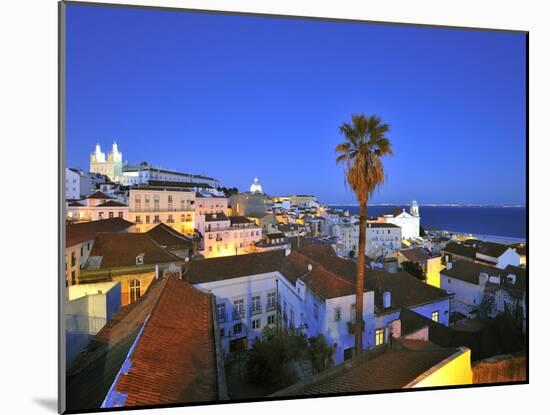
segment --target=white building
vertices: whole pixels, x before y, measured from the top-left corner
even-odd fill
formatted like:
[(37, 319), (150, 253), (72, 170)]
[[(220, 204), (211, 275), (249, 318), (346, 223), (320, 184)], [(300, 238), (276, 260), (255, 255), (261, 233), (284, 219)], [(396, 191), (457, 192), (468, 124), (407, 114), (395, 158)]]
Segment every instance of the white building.
[(207, 213), (223, 213), (227, 214), (228, 208), (228, 199), (224, 197), (211, 195), (212, 194), (197, 192), (195, 198), (195, 213), (203, 215)]
[[(441, 288), (454, 294), (454, 302), (458, 302), (470, 307), (477, 308), (481, 305), (484, 297), (484, 293), (487, 283), (500, 281), (501, 271), (497, 268), (463, 260), (458, 260), (454, 262), (448, 262), (445, 269), (440, 271), (440, 286)], [(457, 303), (454, 308), (461, 307)]]
[(262, 228), (254, 221), (242, 216), (236, 216), (228, 217), (224, 212), (196, 214), (196, 227), (199, 233), (202, 237), (201, 252), (206, 258), (235, 255), (238, 255), (254, 251), (254, 244), (262, 239)]
[[(400, 227), (391, 223), (373, 222), (367, 222), (366, 231), (366, 243), (365, 254), (372, 257), (384, 256), (401, 248), (402, 235)], [(359, 241), (359, 221), (352, 223), (343, 223), (332, 226), (332, 236), (338, 237), (337, 250), (338, 254), (345, 257), (349, 257), (351, 251), (354, 257), (357, 256)]]
[[(334, 348), (333, 360), (336, 364), (353, 356), (355, 315), (355, 263), (338, 257), (329, 245), (312, 245), (296, 251), (277, 251), (239, 256), (192, 261), (184, 278), (198, 289), (215, 294), (222, 346), (225, 354), (246, 348), (267, 324), (273, 326), (278, 322), (286, 326), (293, 327), (310, 337), (322, 334)], [(373, 274), (367, 273), (363, 298), (363, 344), (365, 349), (370, 349), (387, 342), (403, 307), (407, 307), (424, 316), (448, 326), (450, 295), (444, 291), (421, 282), (407, 274)]]
[(121, 180), (123, 163), (122, 158), (122, 153), (118, 151), (118, 147), (115, 141), (111, 150), (106, 157), (104, 152), (101, 151), (100, 143), (96, 144), (95, 151), (90, 156), (90, 173), (99, 173), (108, 176), (111, 181), (118, 182)]
[(519, 266), (522, 260), (521, 256), (515, 249), (505, 245), (491, 242), (481, 242), (479, 246), (477, 246), (476, 257), (479, 260), (494, 264), (497, 268), (504, 269), (509, 265), (514, 266)]
[(87, 197), (86, 197), (84, 201), (79, 201), (69, 202), (67, 208), (67, 220), (71, 222), (83, 222), (117, 218), (118, 218), (130, 221), (129, 208), (126, 204), (121, 203), (114, 197), (99, 191), (97, 191)]
[(93, 186), (92, 179), (91, 175), (81, 170), (72, 168), (65, 168), (65, 199), (72, 200), (76, 200), (81, 199), (81, 197), (89, 195), (93, 192)]
[(219, 185), (219, 180), (207, 176), (190, 174), (162, 168), (150, 165), (146, 161), (136, 165), (124, 165), (122, 171), (122, 176), (120, 180), (122, 184), (130, 186), (134, 185), (151, 184), (154, 182), (172, 182), (179, 183), (194, 184), (196, 188), (204, 189), (211, 188), (216, 189)]
[(337, 251), (338, 255), (346, 257), (350, 256), (357, 257), (359, 234), (359, 226), (357, 221), (353, 223), (342, 223), (333, 225), (332, 230), (332, 236), (337, 237)]
[(365, 254), (368, 256), (373, 258), (386, 255), (402, 248), (402, 231), (400, 227), (391, 223), (367, 222), (366, 235), (366, 247)]
[(393, 224), (401, 227), (402, 239), (412, 239), (420, 237), (420, 218), (418, 205), (416, 201), (413, 201), (410, 209), (410, 213), (406, 212), (405, 209), (394, 209), (391, 213), (385, 214), (379, 219), (380, 221)]

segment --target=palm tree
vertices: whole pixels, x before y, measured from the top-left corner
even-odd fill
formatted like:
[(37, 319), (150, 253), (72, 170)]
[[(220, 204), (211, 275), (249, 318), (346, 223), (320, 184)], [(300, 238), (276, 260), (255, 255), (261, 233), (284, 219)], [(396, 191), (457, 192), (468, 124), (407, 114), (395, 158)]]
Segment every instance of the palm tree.
[(367, 202), (369, 198), (377, 187), (385, 181), (385, 177), (382, 159), (383, 155), (392, 155), (391, 145), (386, 135), (389, 131), (389, 125), (382, 122), (381, 118), (375, 115), (369, 116), (362, 114), (353, 114), (351, 123), (343, 122), (339, 131), (344, 135), (345, 141), (337, 145), (335, 150), (337, 154), (336, 163), (344, 163), (345, 184), (350, 186), (355, 194), (360, 206), (359, 239), (356, 284), (356, 299), (354, 336), (355, 334), (355, 356), (359, 355), (362, 350), (363, 316), (363, 301), (365, 262), (366, 234)]

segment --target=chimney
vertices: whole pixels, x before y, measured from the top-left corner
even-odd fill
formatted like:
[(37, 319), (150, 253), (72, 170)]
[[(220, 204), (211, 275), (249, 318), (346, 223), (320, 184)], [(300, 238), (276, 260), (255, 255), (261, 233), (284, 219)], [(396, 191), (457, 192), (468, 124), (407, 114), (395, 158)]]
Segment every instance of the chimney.
[(156, 264), (155, 267), (155, 279), (159, 280), (160, 273), (159, 264)]
[(383, 296), (383, 305), (384, 309), (390, 308), (391, 306), (391, 292), (389, 291), (384, 291)]

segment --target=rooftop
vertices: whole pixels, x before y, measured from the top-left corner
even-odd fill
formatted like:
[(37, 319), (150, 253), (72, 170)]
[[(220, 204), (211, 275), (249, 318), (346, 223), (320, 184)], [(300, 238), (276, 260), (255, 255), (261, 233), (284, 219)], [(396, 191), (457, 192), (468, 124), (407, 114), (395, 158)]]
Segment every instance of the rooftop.
[(175, 249), (183, 247), (187, 248), (191, 248), (193, 245), (193, 241), (185, 236), (181, 234), (169, 226), (163, 223), (160, 223), (146, 233), (153, 241), (162, 247), (169, 249)]
[(422, 349), (416, 349), (388, 350), (377, 356), (372, 357), (367, 354), (343, 363), (276, 393), (270, 396), (293, 396), (323, 394), (349, 393), (400, 389), (406, 387), (420, 376), (460, 351), (454, 348), (445, 349), (437, 348), (431, 349), (426, 348)]
[(214, 334), (214, 321), (212, 313), (212, 297), (194, 288), (185, 281), (169, 278), (165, 285), (151, 314), (135, 344), (135, 348), (129, 358), (131, 365), (121, 376), (115, 386), (116, 392), (125, 395), (124, 406), (138, 406), (171, 403), (214, 401), (218, 399), (218, 376), (216, 366), (216, 348)]
[(120, 267), (129, 267), (137, 265), (137, 257), (141, 256), (143, 260), (141, 265), (152, 265), (173, 262), (180, 262), (181, 259), (170, 253), (157, 244), (147, 233), (99, 233), (96, 236), (85, 270), (91, 271), (93, 270), (108, 269)]
[(92, 194), (86, 197), (86, 199), (115, 199), (115, 198), (105, 193), (100, 191), (97, 191)]
[(126, 232), (130, 227), (134, 226), (134, 224), (123, 219), (119, 218), (115, 218), (109, 219), (72, 224), (67, 224), (66, 229), (66, 247), (70, 247), (94, 239), (98, 233), (105, 232)]

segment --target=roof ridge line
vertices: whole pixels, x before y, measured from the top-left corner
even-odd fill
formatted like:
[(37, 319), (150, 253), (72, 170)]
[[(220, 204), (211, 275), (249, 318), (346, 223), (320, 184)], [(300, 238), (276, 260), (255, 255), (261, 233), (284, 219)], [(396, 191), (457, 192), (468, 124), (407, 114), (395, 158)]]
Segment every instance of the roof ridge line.
[[(324, 271), (330, 274), (352, 286), (354, 286), (354, 284), (353, 284), (346, 279), (333, 272), (317, 261), (309, 257), (298, 251), (293, 251), (305, 258), (313, 262), (314, 263)], [(307, 275), (307, 273), (303, 275)]]

